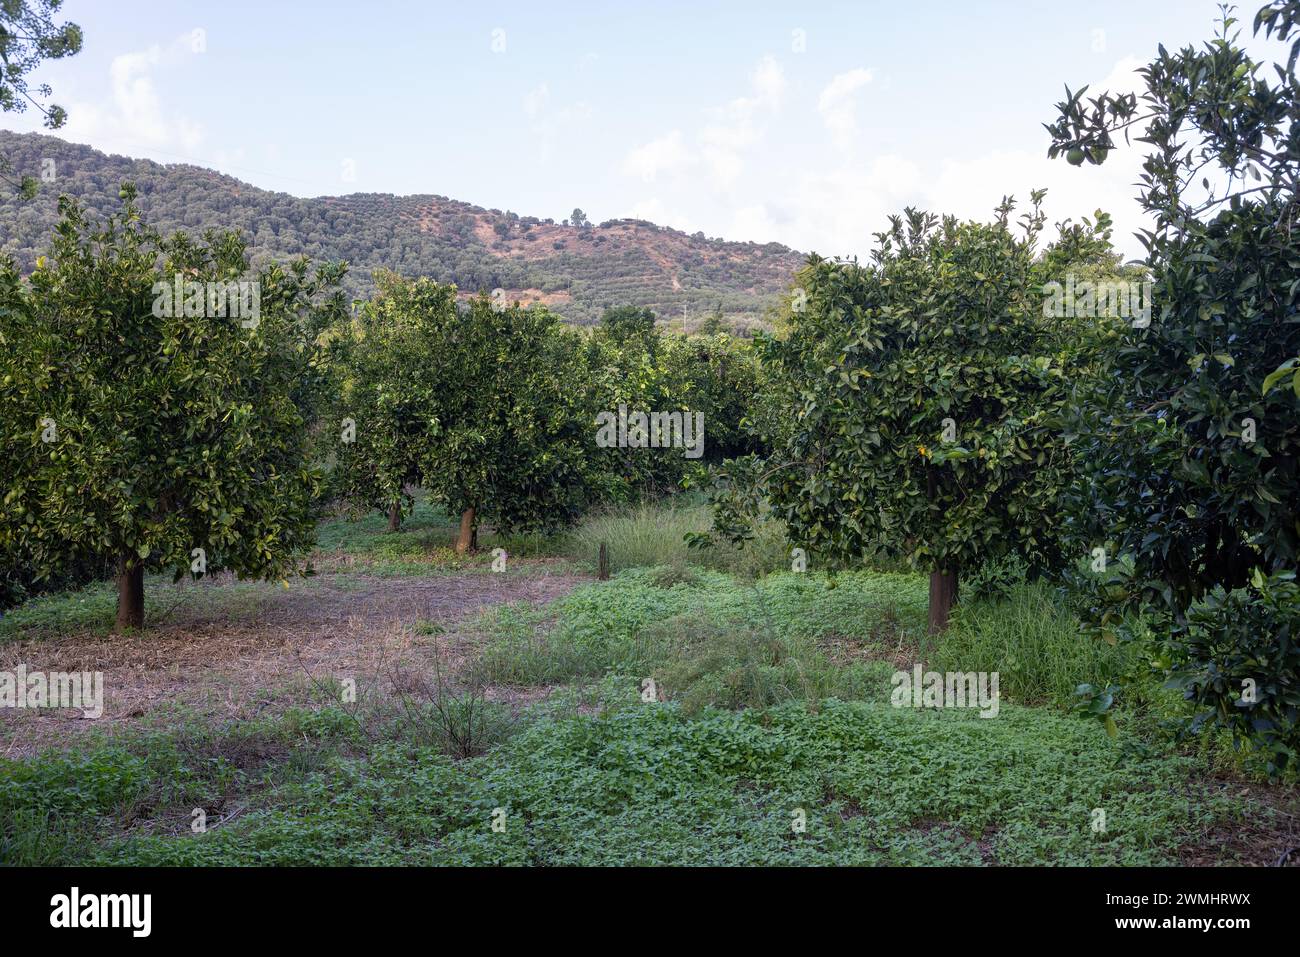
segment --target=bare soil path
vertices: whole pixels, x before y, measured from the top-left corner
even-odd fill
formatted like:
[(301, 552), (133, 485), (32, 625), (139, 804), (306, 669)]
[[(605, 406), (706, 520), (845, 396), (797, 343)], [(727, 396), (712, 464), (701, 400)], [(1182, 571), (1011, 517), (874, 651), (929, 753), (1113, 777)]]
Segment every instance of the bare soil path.
[(396, 670), (418, 674), (430, 668), (434, 653), (463, 655), (478, 612), (507, 603), (543, 604), (564, 595), (588, 579), (566, 567), (537, 561), (498, 575), (482, 571), (391, 577), (327, 573), (283, 587), (277, 584), (238, 585), (229, 577), (154, 589), (148, 597), (160, 622), (132, 635), (117, 635), (83, 631), (0, 644), (0, 670), (83, 672), (104, 672), (104, 715), (92, 721), (71, 710), (0, 709), (0, 755), (15, 759), (74, 739), (91, 730), (107, 730), (162, 717), (178, 708), (228, 720), (250, 717), (267, 707), (305, 700), (319, 684), (353, 678), (360, 688), (383, 681)]

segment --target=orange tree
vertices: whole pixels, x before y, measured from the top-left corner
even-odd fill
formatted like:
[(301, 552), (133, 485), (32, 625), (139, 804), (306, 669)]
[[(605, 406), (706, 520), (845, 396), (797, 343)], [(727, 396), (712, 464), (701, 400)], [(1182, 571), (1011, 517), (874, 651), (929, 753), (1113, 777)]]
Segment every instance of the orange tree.
[(755, 450), (759, 443), (743, 422), (759, 389), (759, 365), (750, 341), (721, 332), (688, 335), (660, 332), (652, 310), (631, 306), (608, 309), (585, 345), (586, 361), (592, 373), (599, 411), (616, 412), (621, 405), (631, 412), (664, 412), (703, 417), (702, 455), (687, 459), (682, 449), (600, 448), (596, 465), (603, 478), (602, 493), (617, 498), (676, 491), (705, 476), (704, 463), (714, 464)]
[(501, 531), (561, 528), (578, 516), (594, 494), (595, 427), (594, 382), (580, 334), (561, 325), (557, 316), (542, 308), (525, 309), (483, 295), (460, 305), (454, 286), (381, 274), (378, 295), (361, 309), (350, 344), (346, 390), (338, 409), (338, 490), (353, 507), (386, 509), (393, 529), (410, 501), (407, 486), (418, 485), (462, 521), (455, 547), (462, 553), (476, 547), (478, 526), (486, 520)]
[[(869, 266), (814, 258), (800, 276), (788, 330), (781, 338), (764, 338), (759, 351), (786, 417), (768, 415), (772, 455), (742, 457), (721, 468), (715, 504), (715, 530), (736, 539), (748, 535), (755, 509), (767, 508), (787, 525), (792, 542), (829, 558), (851, 563), (879, 556), (904, 560), (931, 573), (929, 630), (942, 631), (957, 597), (960, 572), (1012, 552), (1036, 568), (1055, 567), (1063, 557), (1052, 517), (1071, 475), (1071, 461), (1059, 427), (1076, 379), (1087, 372), (1085, 344), (1107, 334), (1107, 323), (1044, 315), (1042, 285), (1069, 260), (1059, 249), (1039, 258), (1033, 246), (1043, 223), (1037, 192), (1018, 230), (1008, 222), (1014, 207), (1006, 200), (992, 223), (963, 222), (910, 210), (881, 235)], [(1101, 218), (1084, 247), (1106, 246)]]
[(562, 327), (559, 318), (544, 308), (524, 308), (479, 295), (461, 311), (443, 354), (438, 438), (426, 446), (421, 466), (425, 484), (434, 498), (462, 517), (456, 548), (463, 553), (476, 546), (478, 526), (486, 520), (501, 532), (557, 529), (573, 522), (593, 498), (595, 435), (594, 385), (579, 332)]
[(1300, 343), (1300, 92), (1295, 70), (1300, 49), (1300, 2), (1276, 0), (1258, 10), (1253, 24), (1262, 48), (1270, 37), (1291, 42), (1275, 64), (1253, 58), (1239, 41), (1235, 18), (1225, 11), (1218, 35), (1204, 45), (1164, 49), (1140, 72), (1146, 90), (1139, 94), (1069, 92), (1050, 126), (1052, 155), (1101, 164), (1135, 130), (1146, 149), (1139, 198), (1153, 225), (1144, 235), (1157, 306), (1150, 327), (1126, 332), (1098, 389), (1082, 403), (1077, 456), (1085, 465), (1073, 514), (1081, 533), (1119, 559), (1086, 591), (1102, 631), (1113, 640), (1126, 634), (1122, 624), (1137, 608), (1160, 623), (1162, 669), (1196, 706), (1195, 723), (1212, 719), (1265, 749), (1275, 770), (1300, 753), (1300, 595), (1292, 581), (1300, 556), (1300, 384), (1292, 378)]
[(376, 275), (377, 294), (362, 305), (342, 345), (346, 355), (346, 372), (334, 423), (339, 441), (333, 491), (355, 511), (378, 509), (388, 514), (390, 530), (396, 531), (412, 503), (409, 488), (423, 483), (422, 467), (445, 418), (448, 362), (453, 362), (452, 337), (459, 324), (455, 287), (422, 279), (412, 282), (390, 272)]
[[(180, 235), (165, 241), (141, 222), (131, 186), (125, 186), (123, 210), (97, 227), (66, 197), (50, 251), (27, 281), (7, 262), (0, 270), (0, 555), (49, 575), (80, 555), (109, 555), (117, 566), (119, 628), (143, 625), (145, 571), (200, 574), (229, 568), (242, 576), (282, 577), (314, 540), (314, 505), (321, 475), (310, 465), (314, 416), (326, 387), (327, 361), (319, 335), (342, 311), (338, 266), (310, 274), (306, 262), (271, 266), (248, 279), (244, 243), (235, 234), (211, 234), (201, 243)], [(240, 280), (261, 292), (257, 308), (241, 318), (223, 314), (210, 290)], [(179, 281), (185, 294), (173, 303), (159, 298)]]

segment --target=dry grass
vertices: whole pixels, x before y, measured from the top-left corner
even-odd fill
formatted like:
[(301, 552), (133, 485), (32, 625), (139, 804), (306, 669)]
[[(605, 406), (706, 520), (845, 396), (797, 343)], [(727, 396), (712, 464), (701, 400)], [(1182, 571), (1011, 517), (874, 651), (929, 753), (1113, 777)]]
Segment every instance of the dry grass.
[[(565, 594), (586, 579), (533, 566), (506, 574), (469, 574), (389, 578), (324, 575), (283, 589), (269, 589), (252, 613), (223, 616), (186, 608), (160, 625), (127, 635), (108, 635), (87, 631), (16, 641), (0, 646), (0, 670), (11, 670), (24, 663), (28, 671), (104, 672), (104, 716), (86, 720), (79, 711), (3, 709), (0, 713), (0, 755), (13, 758), (76, 739), (89, 730), (112, 731), (138, 722), (157, 721), (178, 708), (224, 720), (248, 718), (265, 710), (303, 703), (346, 678), (355, 679), (359, 694), (392, 694), (395, 681), (426, 681), (435, 646), (444, 670), (454, 673), (462, 667), (476, 638), (465, 623), (488, 606), (509, 602), (545, 603)], [(229, 587), (230, 580), (217, 578), (199, 585), (187, 584), (176, 589)]]
[(1214, 825), (1181, 849), (1179, 857), (1183, 866), (1281, 866), (1300, 867), (1300, 786), (1294, 785), (1251, 783), (1238, 778), (1222, 778), (1210, 784), (1216, 791), (1234, 798), (1240, 807), (1239, 819)]

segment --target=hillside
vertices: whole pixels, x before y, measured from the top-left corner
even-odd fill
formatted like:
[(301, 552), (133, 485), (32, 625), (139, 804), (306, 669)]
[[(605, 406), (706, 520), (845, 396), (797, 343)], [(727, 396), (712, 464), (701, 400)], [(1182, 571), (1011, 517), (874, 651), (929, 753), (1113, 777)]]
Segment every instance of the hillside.
[(305, 254), (315, 259), (342, 259), (350, 263), (350, 285), (358, 295), (369, 291), (373, 270), (386, 268), (454, 283), (467, 295), (502, 287), (511, 299), (543, 302), (576, 324), (594, 322), (605, 306), (629, 303), (651, 307), (664, 319), (685, 319), (688, 328), (719, 307), (738, 326), (756, 325), (787, 285), (804, 256), (786, 247), (709, 239), (635, 220), (615, 220), (582, 228), (472, 205), (437, 195), (356, 194), (305, 199), (260, 189), (218, 172), (186, 164), (162, 164), (104, 153), (50, 136), (0, 131), (0, 153), (8, 157), (17, 175), (40, 176), (43, 160), (53, 159), (56, 177), (35, 200), (22, 202), (6, 184), (0, 190), (0, 252), (10, 255), (27, 271), (44, 248), (57, 215), (57, 196), (65, 192), (101, 215), (116, 206), (121, 181), (136, 182), (146, 217), (164, 232), (229, 227), (241, 229), (250, 240), (254, 261)]

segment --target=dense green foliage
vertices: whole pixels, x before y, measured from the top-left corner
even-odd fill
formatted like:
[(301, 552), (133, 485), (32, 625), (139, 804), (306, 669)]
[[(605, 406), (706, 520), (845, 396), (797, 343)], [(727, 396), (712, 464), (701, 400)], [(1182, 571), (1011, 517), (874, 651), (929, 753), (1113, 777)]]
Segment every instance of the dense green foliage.
[(1174, 625), (1164, 649), (1172, 686), (1185, 690), (1186, 697), (1202, 709), (1191, 722), (1193, 731), (1209, 719), (1233, 731), (1239, 741), (1249, 740), (1262, 749), (1276, 768), (1295, 761), (1300, 740), (1300, 635), (1300, 592), (1293, 572), (1279, 573), (1266, 578), (1257, 571), (1250, 586), (1227, 591), (1219, 584), (1189, 608), (1185, 619)]
[[(1237, 730), (1255, 728), (1283, 762), (1300, 747), (1295, 731), (1300, 713), (1294, 690), (1300, 678), (1291, 648), (1289, 603), (1265, 598), (1289, 593), (1282, 585), (1269, 593), (1243, 590), (1256, 568), (1265, 576), (1295, 570), (1300, 542), (1300, 391), (1276, 386), (1276, 370), (1300, 353), (1300, 208), (1295, 195), (1300, 172), (1300, 87), (1294, 71), (1300, 46), (1300, 3), (1277, 0), (1258, 11), (1254, 29), (1292, 42), (1287, 66), (1255, 60), (1240, 46), (1233, 16), (1226, 12), (1217, 38), (1203, 46), (1165, 51), (1141, 71), (1147, 90), (1140, 96), (1103, 93), (1085, 103), (1080, 90), (1060, 105), (1051, 152), (1104, 162), (1118, 135), (1143, 127), (1148, 148), (1139, 200), (1156, 225), (1145, 237), (1158, 310), (1149, 328), (1128, 328), (1096, 390), (1081, 402), (1076, 456), (1084, 465), (1077, 500), (1068, 513), (1086, 539), (1113, 559), (1092, 602), (1103, 625), (1114, 623), (1140, 605), (1152, 606), (1174, 630), (1168, 657), (1178, 661), (1174, 676), (1212, 674), (1215, 680), (1193, 682), (1186, 693)], [(1225, 608), (1257, 625), (1265, 646), (1209, 637), (1210, 623), (1229, 629)], [(1245, 701), (1241, 682), (1247, 677), (1273, 691)], [(1189, 611), (1209, 591), (1208, 603)]]
[(714, 463), (757, 448), (757, 441), (743, 425), (760, 386), (758, 362), (749, 341), (719, 332), (686, 336), (664, 333), (655, 326), (653, 313), (632, 307), (609, 310), (589, 340), (587, 355), (597, 412), (616, 413), (622, 405), (630, 412), (680, 412), (683, 416), (701, 414), (704, 430), (702, 458), (688, 460), (682, 450), (648, 452), (645, 448), (609, 448), (598, 453), (604, 468), (612, 474), (617, 498), (640, 492), (667, 493), (703, 476), (702, 463)]
[(361, 308), (350, 349), (349, 384), (340, 404), (339, 490), (356, 508), (409, 508), (408, 486), (417, 485), (455, 513), (471, 510), (503, 531), (555, 528), (570, 523), (582, 510), (591, 492), (592, 402), (578, 333), (559, 327), (557, 317), (543, 309), (524, 309), (480, 297), (461, 309), (454, 288), (422, 280), (411, 282), (389, 273), (380, 279), (380, 294)]
[(1092, 354), (1112, 319), (1048, 315), (1041, 296), (1042, 285), (1076, 264), (1113, 263), (1102, 218), (1087, 231), (1067, 230), (1063, 242), (1039, 255), (1034, 242), (1043, 222), (1037, 193), (1018, 235), (1009, 222), (1013, 207), (1007, 200), (992, 224), (962, 223), (911, 210), (882, 235), (871, 266), (815, 259), (799, 277), (801, 308), (793, 312), (784, 336), (760, 338), (760, 354), (785, 410), (794, 409), (793, 421), (777, 421), (771, 456), (737, 461), (722, 471), (724, 486), (718, 500), (718, 530), (734, 536), (748, 535), (750, 514), (765, 506), (788, 525), (795, 543), (847, 561), (896, 556), (928, 571), (954, 574), (1011, 553), (1038, 569), (1055, 569), (1063, 562), (1058, 527), (1041, 519), (1057, 510), (1073, 469), (1061, 426), (1077, 383), (1093, 367)]
[(447, 351), (458, 320), (454, 287), (439, 286), (426, 280), (408, 283), (391, 273), (377, 276), (377, 296), (363, 304), (342, 343), (347, 357), (347, 374), (332, 423), (338, 434), (337, 466), (334, 472), (333, 491), (358, 512), (375, 509), (394, 514), (394, 525), (413, 504), (407, 486), (420, 484), (425, 459), (445, 417), (442, 406), (455, 397), (447, 391), (449, 365), (456, 358)]
[[(143, 747), (109, 746), (84, 756), (52, 757), (30, 765), (0, 762), (0, 819), (10, 822), (0, 838), (8, 859), (32, 863), (336, 865), (815, 864), (1154, 864), (1170, 862), (1179, 845), (1226, 808), (1185, 788), (1186, 760), (1125, 755), (1082, 723), (1028, 709), (1010, 709), (996, 722), (956, 713), (897, 710), (885, 704), (831, 702), (815, 713), (795, 704), (764, 711), (708, 712), (693, 720), (671, 705), (629, 705), (603, 718), (578, 716), (539, 721), (488, 756), (456, 763), (432, 749), (393, 743), (357, 757), (337, 753), (349, 726), (343, 714), (293, 721), (304, 770), (239, 768), (220, 755), (240, 752), (238, 742), (189, 750), (155, 739)], [(270, 784), (257, 809), (205, 835), (188, 834), (187, 811), (264, 774)], [(182, 834), (115, 836), (105, 827), (122, 807), (174, 815)], [(1108, 832), (1095, 835), (1089, 826), (1093, 807), (1110, 808)], [(503, 811), (504, 831), (491, 829), (495, 809)], [(791, 828), (799, 809), (806, 815), (806, 831)], [(273, 740), (289, 732), (273, 726), (261, 732)], [(84, 837), (88, 830), (103, 842), (88, 845)]]
[[(562, 324), (547, 309), (481, 297), (459, 305), (453, 287), (382, 274), (378, 296), (363, 305), (346, 341), (348, 376), (336, 418), (349, 432), (339, 449), (336, 490), (357, 511), (409, 508), (410, 488), (416, 485), (455, 514), (473, 510), (473, 522), (491, 524), (503, 532), (549, 530), (569, 525), (595, 502), (680, 490), (708, 462), (717, 462), (754, 442), (740, 425), (757, 387), (757, 364), (747, 341), (724, 334), (689, 336), (662, 333), (649, 310), (627, 307), (608, 312), (599, 329), (585, 336)], [(704, 438), (700, 459), (689, 458), (685, 448), (604, 446), (597, 442), (597, 415), (620, 411), (703, 416)]]
[[(320, 477), (312, 464), (311, 429), (328, 380), (320, 335), (342, 312), (335, 267), (311, 275), (305, 262), (267, 268), (246, 281), (245, 249), (236, 235), (210, 235), (202, 245), (182, 235), (168, 240), (142, 224), (128, 186), (122, 213), (96, 227), (69, 201), (48, 257), (26, 282), (7, 263), (0, 272), (0, 482), (5, 490), (0, 517), (0, 551), (8, 563), (29, 564), (39, 576), (57, 573), (68, 563), (102, 555), (118, 563), (119, 574), (148, 569), (184, 574), (227, 569), (257, 577), (283, 577), (312, 544)], [(190, 283), (253, 282), (260, 290), (260, 317), (205, 317), (206, 299), (159, 309), (159, 288), (169, 291), (178, 275)]]
[(560, 326), (558, 317), (544, 309), (526, 309), (478, 297), (458, 316), (444, 361), (450, 374), (441, 383), (441, 401), (446, 404), (437, 438), (429, 444), (422, 469), (426, 489), (454, 513), (471, 509), (503, 531), (561, 528), (579, 516), (591, 496), (593, 437), (591, 387), (582, 362), (580, 334)]

